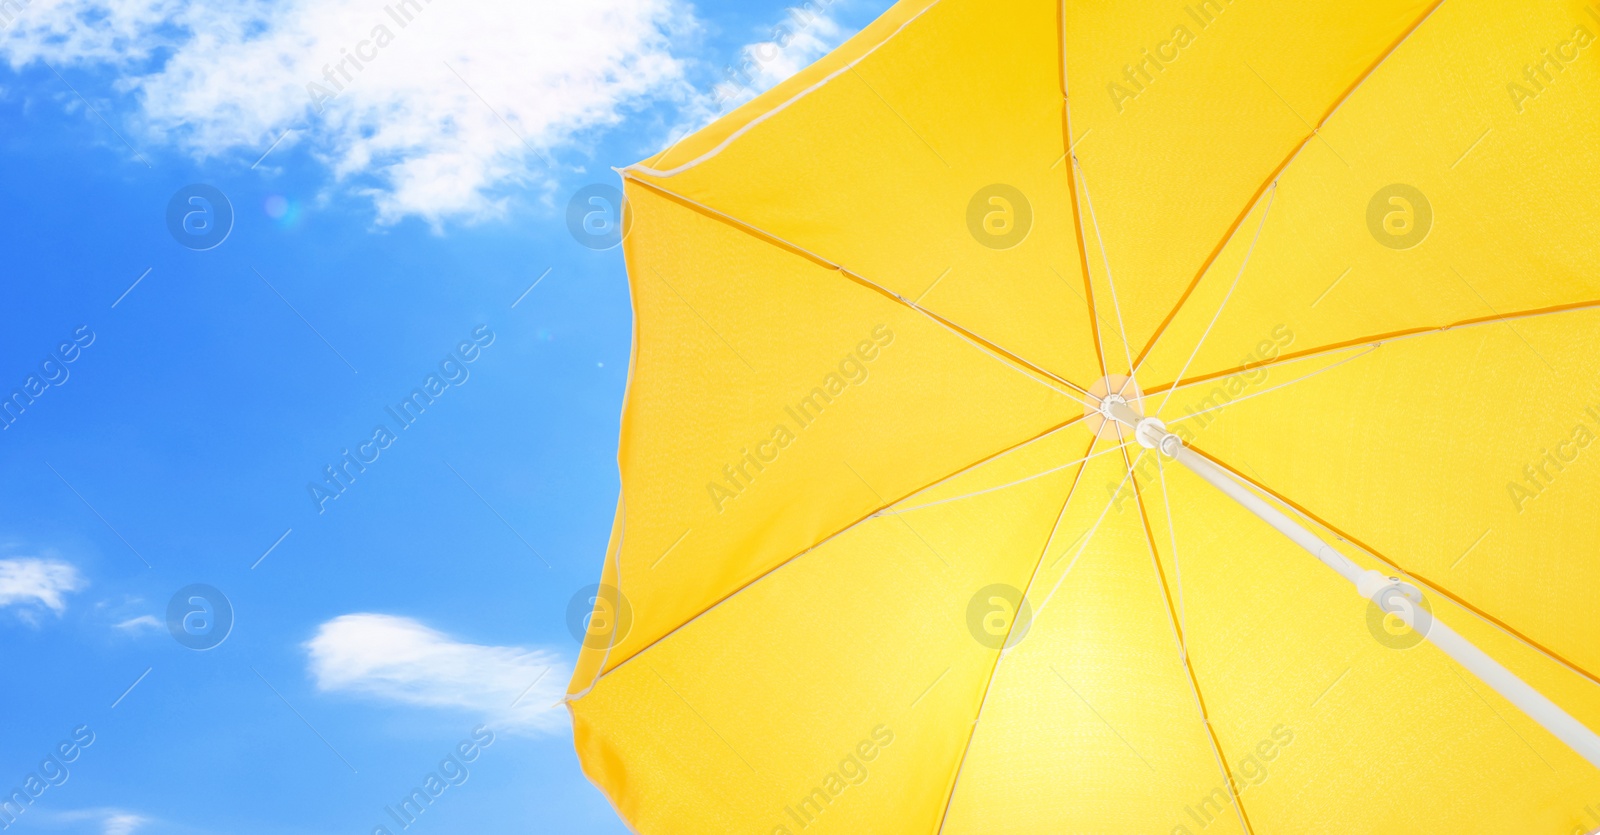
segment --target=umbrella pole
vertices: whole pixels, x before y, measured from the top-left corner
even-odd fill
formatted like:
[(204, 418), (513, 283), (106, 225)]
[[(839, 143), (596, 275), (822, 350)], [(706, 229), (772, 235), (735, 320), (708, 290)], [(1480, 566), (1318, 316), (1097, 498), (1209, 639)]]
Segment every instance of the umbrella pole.
[(1420, 592), (1406, 583), (1360, 567), (1204, 457), (1185, 447), (1177, 436), (1169, 432), (1161, 421), (1142, 416), (1119, 398), (1108, 396), (1101, 406), (1107, 417), (1132, 428), (1140, 445), (1169, 456), (1245, 508), (1352, 584), (1360, 595), (1399, 618), (1486, 685), (1497, 692), (1590, 763), (1600, 769), (1600, 737), (1568, 713), (1436, 617), (1419, 607)]

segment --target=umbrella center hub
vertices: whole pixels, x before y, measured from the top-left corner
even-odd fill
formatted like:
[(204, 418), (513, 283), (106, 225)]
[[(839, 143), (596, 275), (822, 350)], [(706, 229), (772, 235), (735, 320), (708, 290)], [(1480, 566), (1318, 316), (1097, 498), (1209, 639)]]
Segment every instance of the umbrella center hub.
[(1120, 406), (1125, 407), (1129, 406), (1128, 402), (1122, 395), (1112, 393), (1107, 395), (1101, 399), (1098, 411), (1105, 418), (1114, 420), (1116, 408)]
[(1159, 419), (1143, 415), (1142, 393), (1136, 382), (1129, 377), (1107, 376), (1090, 389), (1085, 414), (1089, 428), (1101, 437), (1121, 438), (1130, 436), (1141, 446), (1147, 449), (1158, 450), (1169, 457), (1176, 457), (1183, 446), (1181, 440), (1167, 429), (1166, 424)]
[(1116, 438), (1119, 434), (1118, 412), (1128, 408), (1136, 412), (1142, 411), (1143, 393), (1137, 382), (1131, 377), (1120, 375), (1110, 375), (1096, 382), (1087, 392), (1085, 415), (1088, 428), (1102, 438)]

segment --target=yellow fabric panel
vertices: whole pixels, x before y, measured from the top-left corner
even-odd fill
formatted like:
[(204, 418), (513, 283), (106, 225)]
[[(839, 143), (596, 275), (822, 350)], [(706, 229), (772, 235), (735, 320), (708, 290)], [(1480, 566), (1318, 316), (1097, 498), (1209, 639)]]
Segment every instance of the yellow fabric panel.
[[(1308, 0), (1290, 5), (1244, 0), (1178, 3), (1066, 3), (1065, 49), (1074, 141), (1095, 206), (1136, 356), (1255, 195), (1342, 96), (1432, 4), (1432, 0)], [(1099, 249), (1089, 230), (1090, 248)]]
[[(998, 583), (1021, 589), (1038, 562), (1077, 474), (1077, 466), (991, 492), (917, 509), (910, 508), (1003, 485), (1081, 457), (1087, 444), (1081, 431), (1063, 431), (910, 498), (904, 514), (879, 516), (858, 524), (760, 580), (602, 678), (590, 693), (570, 703), (585, 770), (640, 832), (651, 833), (753, 832), (789, 835), (796, 833), (930, 832), (935, 829), (997, 650), (976, 640), (968, 622), (969, 603), (980, 590)], [(865, 761), (856, 748), (876, 734), (894, 738)], [(810, 809), (801, 804), (818, 787), (828, 793)], [(836, 772), (844, 785), (826, 785)], [(856, 752), (856, 765), (840, 766)], [(867, 776), (852, 781), (859, 765)]]
[(1083, 414), (1083, 405), (989, 355), (925, 316), (838, 273), (642, 188), (631, 186), (634, 226), (627, 243), (639, 335), (620, 444), (624, 515), (616, 583), (633, 607), (632, 628), (605, 660), (608, 669), (765, 572), (872, 511), (984, 458)]
[[(974, 734), (943, 831), (947, 833), (1167, 833), (1187, 820), (1186, 806), (1202, 804), (1214, 789), (1229, 793), (1180, 658), (1167, 607), (1136, 504), (1129, 500), (1108, 511), (1111, 488), (1123, 482), (1127, 469), (1119, 453), (1090, 462), (1029, 597), (1036, 613), (1032, 629), (1002, 659)], [(1212, 833), (1242, 831), (1231, 809), (1206, 831)], [(1104, 521), (1091, 539), (1087, 536), (1104, 514)]]
[[(1287, 324), (1297, 335), (1295, 351), (1402, 331), (1561, 305), (1600, 301), (1600, 199), (1600, 5), (1574, 2), (1502, 3), (1491, 0), (1453, 0), (1438, 9), (1358, 90), (1282, 176), (1268, 224), (1243, 277), (1189, 375), (1236, 368), (1266, 331)], [(1150, 386), (1169, 382), (1219, 307), (1256, 227), (1249, 220), (1182, 310), (1140, 377)], [(1409, 242), (1369, 225), (1368, 205), (1395, 183), (1415, 188), (1425, 199), (1433, 217), (1428, 234), (1410, 249), (1394, 249), (1379, 241)], [(1574, 60), (1553, 59), (1536, 98), (1509, 89), (1534, 90), (1528, 67), (1560, 53)], [(1394, 223), (1403, 229), (1405, 206), (1393, 206)]]
[[(635, 166), (628, 173), (730, 215), (891, 290), (1030, 362), (1087, 387), (1102, 375), (1094, 349), (1069, 187), (1060, 74), (1058, 4), (1044, 0), (1007, 2), (1003, 14), (982, 0), (941, 0), (848, 70), (776, 112), (703, 162), (671, 176), (656, 176)], [(1016, 191), (992, 194), (985, 190), (998, 184)]]
[[(1250, 770), (1242, 800), (1258, 832), (1337, 833), (1570, 833), (1600, 793), (1600, 773), (1428, 643), (1406, 649), (1384, 646), (1368, 628), (1368, 605), (1342, 578), (1180, 466), (1164, 469), (1173, 510), (1182, 582), (1186, 644), (1223, 749), (1240, 758), (1270, 737), (1263, 729), (1284, 726), (1294, 738)], [(1438, 615), (1592, 727), (1600, 722), (1600, 689), (1444, 601), (1435, 601)], [(1158, 485), (1144, 491), (1155, 539), (1170, 577), (1175, 577), (1166, 512)], [(1342, 547), (1347, 556), (1370, 568), (1379, 565), (1353, 548)], [(1191, 820), (1188, 832), (1203, 831)]]
[[(1600, 587), (1600, 561), (1595, 560), (1596, 511), (1600, 498), (1600, 380), (1594, 360), (1600, 353), (1600, 311), (1590, 309), (1472, 327), (1396, 341), (1328, 372), (1216, 412), (1199, 445), (1407, 569), (1430, 580), (1591, 673), (1600, 674), (1600, 624), (1593, 607), (1593, 590)], [(1292, 367), (1280, 379), (1297, 379)]]

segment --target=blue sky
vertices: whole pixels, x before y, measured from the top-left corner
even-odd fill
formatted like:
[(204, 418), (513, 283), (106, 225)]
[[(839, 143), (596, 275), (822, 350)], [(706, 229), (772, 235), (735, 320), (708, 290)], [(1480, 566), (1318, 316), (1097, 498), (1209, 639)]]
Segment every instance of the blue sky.
[[(0, 790), (38, 793), (7, 831), (107, 833), (366, 833), (403, 830), (386, 813), (482, 727), (475, 756), (407, 831), (423, 832), (626, 832), (578, 768), (560, 696), (577, 646), (565, 623), (568, 599), (598, 578), (618, 487), (614, 454), (632, 330), (621, 249), (591, 250), (569, 234), (565, 214), (571, 195), (715, 115), (727, 68), (795, 24), (782, 3), (594, 0), (588, 3), (427, 0), (379, 46), (369, 36), (387, 15), (384, 4), (318, 0), (212, 6), (185, 0), (36, 0), (0, 7), (0, 196), (0, 392), (23, 391), (0, 430)], [(742, 96), (769, 85), (848, 36), (889, 5), (875, 0), (838, 0), (770, 60), (753, 64)], [(224, 641), (202, 652), (179, 644), (168, 624), (168, 601), (192, 583), (214, 587), (234, 613)], [(172, 231), (168, 203), (193, 183), (219, 189), (234, 215), (225, 240), (205, 250), (204, 212)], [(332, 500), (310, 491), (348, 450), (368, 461)], [(405, 428), (386, 408), (429, 386), (437, 397)], [(352, 50), (368, 58), (347, 84), (333, 65)], [(381, 448), (369, 443), (380, 425), (394, 436)]]

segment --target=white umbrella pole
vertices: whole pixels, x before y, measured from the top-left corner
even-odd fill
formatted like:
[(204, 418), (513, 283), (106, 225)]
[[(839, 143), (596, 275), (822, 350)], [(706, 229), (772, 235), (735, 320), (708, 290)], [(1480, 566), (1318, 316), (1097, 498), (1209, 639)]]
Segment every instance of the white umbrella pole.
[(1158, 420), (1143, 417), (1113, 394), (1101, 405), (1105, 415), (1134, 429), (1135, 438), (1143, 446), (1169, 456), (1237, 502), (1354, 585), (1360, 595), (1401, 618), (1410, 627), (1596, 767), (1600, 769), (1600, 737), (1436, 617), (1414, 604), (1420, 601), (1419, 593), (1406, 583), (1360, 567), (1210, 461), (1187, 448)]

